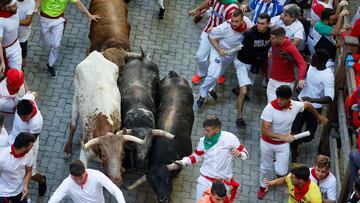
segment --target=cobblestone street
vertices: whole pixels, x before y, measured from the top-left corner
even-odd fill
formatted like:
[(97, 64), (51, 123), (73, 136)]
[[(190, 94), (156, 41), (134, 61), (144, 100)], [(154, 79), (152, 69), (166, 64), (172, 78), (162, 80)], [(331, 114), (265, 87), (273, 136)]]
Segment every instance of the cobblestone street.
[[(31, 202), (46, 202), (64, 178), (68, 176), (68, 166), (71, 160), (78, 159), (80, 150), (79, 139), (81, 135), (79, 126), (74, 140), (73, 155), (69, 159), (65, 158), (63, 151), (67, 138), (72, 106), (74, 68), (86, 57), (89, 44), (88, 36), (89, 26), (87, 18), (74, 5), (70, 5), (65, 13), (68, 21), (60, 52), (60, 56), (55, 66), (59, 71), (56, 77), (50, 78), (45, 70), (48, 56), (48, 49), (44, 48), (40, 42), (38, 16), (34, 16), (31, 38), (29, 44), (28, 64), (25, 69), (25, 78), (31, 90), (39, 93), (39, 99), (38, 104), (44, 118), (45, 125), (40, 136), (40, 146), (38, 158), (38, 170), (47, 175), (48, 191), (43, 199), (37, 197), (37, 184), (31, 182)], [(147, 55), (149, 53), (154, 62), (159, 66), (161, 78), (171, 70), (174, 70), (190, 81), (195, 69), (195, 53), (198, 47), (198, 42), (202, 27), (193, 23), (193, 19), (187, 16), (188, 11), (201, 2), (200, 0), (165, 0), (165, 5), (167, 12), (164, 19), (160, 21), (156, 18), (159, 8), (156, 0), (132, 0), (128, 5), (128, 16), (131, 27), (131, 46), (133, 51), (139, 52), (141, 46)], [(233, 68), (228, 68), (225, 84), (217, 87), (219, 99), (215, 102), (209, 100), (201, 111), (195, 111), (195, 120), (192, 137), (193, 147), (196, 147), (199, 140), (203, 133), (202, 123), (208, 114), (216, 114), (223, 121), (223, 130), (233, 132), (246, 147), (250, 154), (250, 159), (244, 161), (236, 160), (233, 169), (236, 178), (240, 183), (240, 196), (237, 202), (287, 202), (287, 196), (284, 192), (284, 187), (270, 190), (264, 201), (258, 201), (256, 197), (256, 191), (259, 185), (259, 166), (260, 151), (259, 147), (260, 129), (259, 117), (266, 103), (266, 93), (261, 84), (262, 78), (261, 74), (257, 79), (256, 84), (250, 91), (250, 101), (245, 102), (244, 117), (248, 125), (246, 130), (239, 130), (236, 126), (236, 97), (230, 90), (237, 85), (237, 79)], [(200, 163), (196, 166), (185, 168), (174, 182), (173, 197), (173, 203), (194, 203), (196, 189), (196, 180), (199, 175)], [(156, 198), (149, 184), (145, 183), (132, 192), (128, 192), (122, 186), (121, 188), (127, 202), (151, 203), (155, 202)], [(300, 160), (310, 166), (319, 138), (306, 146), (302, 146)], [(141, 175), (130, 170), (125, 173), (125, 184), (129, 184)], [(102, 170), (101, 165), (91, 161), (89, 167)], [(194, 86), (194, 95), (197, 99), (199, 86)], [(89, 5), (89, 0), (82, 0), (84, 4)], [(107, 196), (107, 202), (113, 202)]]

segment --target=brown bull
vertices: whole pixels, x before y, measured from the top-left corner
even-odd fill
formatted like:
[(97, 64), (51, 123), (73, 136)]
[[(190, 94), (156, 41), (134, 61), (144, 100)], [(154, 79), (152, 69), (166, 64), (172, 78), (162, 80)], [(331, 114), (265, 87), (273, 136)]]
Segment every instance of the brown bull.
[(130, 51), (129, 37), (130, 33), (130, 26), (127, 19), (127, 6), (124, 0), (92, 0), (90, 5), (89, 12), (94, 15), (98, 15), (102, 18), (97, 21), (98, 22), (93, 21), (91, 22), (90, 31), (89, 37), (91, 42), (90, 51), (91, 52), (95, 50), (101, 52), (109, 48), (121, 48), (127, 51)]

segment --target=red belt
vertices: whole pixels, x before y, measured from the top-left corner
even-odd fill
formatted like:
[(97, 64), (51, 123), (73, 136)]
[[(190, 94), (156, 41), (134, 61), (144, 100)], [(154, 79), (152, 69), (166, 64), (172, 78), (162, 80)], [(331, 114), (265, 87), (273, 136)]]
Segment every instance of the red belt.
[(232, 187), (232, 189), (230, 191), (230, 196), (231, 194), (230, 201), (231, 202), (232, 202), (237, 198), (236, 196), (238, 188), (241, 185), (237, 182), (236, 182), (234, 178), (231, 178), (230, 181), (228, 181), (224, 179), (218, 179), (206, 176), (202, 174), (201, 174), (203, 177), (212, 182), (219, 181), (220, 181), (227, 185)]
[(261, 136), (262, 140), (265, 140), (263, 141), (267, 142), (271, 144), (280, 145), (280, 144), (284, 144), (287, 142), (274, 140), (264, 135)]
[(62, 13), (58, 16), (52, 17), (54, 16), (50, 16), (42, 11), (40, 11), (40, 15), (43, 17), (51, 19), (57, 19), (61, 17), (64, 17), (64, 12)]

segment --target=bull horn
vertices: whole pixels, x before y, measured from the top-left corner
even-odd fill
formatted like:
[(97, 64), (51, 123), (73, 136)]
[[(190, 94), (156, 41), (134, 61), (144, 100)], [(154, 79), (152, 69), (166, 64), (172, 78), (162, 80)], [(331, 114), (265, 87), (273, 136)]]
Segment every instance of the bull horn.
[(137, 53), (133, 52), (126, 52), (128, 58), (143, 58), (142, 54)]
[(143, 140), (131, 135), (123, 135), (123, 136), (125, 140), (126, 141), (130, 141), (134, 142), (138, 144), (145, 144), (145, 140)]
[(141, 55), (143, 59), (145, 55), (143, 50), (141, 46), (140, 45)]
[(161, 136), (165, 137), (169, 139), (171, 139), (175, 138), (175, 135), (172, 134), (163, 130), (159, 129), (153, 129), (152, 132), (153, 135), (156, 136)]
[(94, 138), (90, 140), (84, 144), (83, 145), (85, 146), (81, 146), (86, 150), (87, 150), (92, 146), (96, 144), (100, 141), (100, 138)]
[(143, 183), (147, 181), (146, 175), (143, 175), (143, 176), (136, 181), (136, 182), (126, 188), (129, 190), (133, 190), (134, 189)]

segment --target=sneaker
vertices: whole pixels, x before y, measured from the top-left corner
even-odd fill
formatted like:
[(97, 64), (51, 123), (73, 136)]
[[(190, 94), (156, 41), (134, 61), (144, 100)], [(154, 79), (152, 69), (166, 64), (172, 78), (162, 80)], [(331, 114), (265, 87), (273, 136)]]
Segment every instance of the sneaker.
[(203, 77), (201, 77), (197, 74), (195, 74), (192, 78), (192, 83), (195, 85), (199, 84), (199, 83), (202, 78)]
[(158, 15), (158, 19), (164, 19), (165, 11), (166, 10), (162, 8), (161, 7)]
[(236, 124), (238, 128), (243, 129), (247, 128), (246, 127), (246, 124), (243, 118), (240, 118), (236, 120)]
[(215, 91), (210, 91), (212, 92), (208, 92), (208, 95), (215, 100), (217, 100), (218, 97)]
[(264, 196), (265, 197), (267, 192), (265, 187), (259, 187), (258, 191), (257, 192), (257, 198), (262, 200), (263, 198), (264, 200)]
[(43, 174), (44, 182), (45, 183), (41, 184), (39, 182), (38, 187), (38, 192), (39, 196), (43, 196), (46, 192), (47, 188), (46, 180), (46, 176), (44, 175)]
[(220, 85), (224, 83), (225, 81), (225, 76), (223, 75), (219, 77), (217, 81), (218, 84)]
[(199, 98), (196, 103), (197, 103), (198, 108), (200, 109), (203, 105), (205, 101), (205, 98), (204, 98), (200, 96), (199, 97)]
[(202, 15), (198, 15), (194, 17), (193, 22), (196, 24), (200, 22), (203, 18), (203, 16)]
[(49, 64), (47, 64), (47, 68), (50, 75), (51, 76), (53, 77), (56, 76), (56, 71), (54, 67), (53, 66), (49, 66)]

